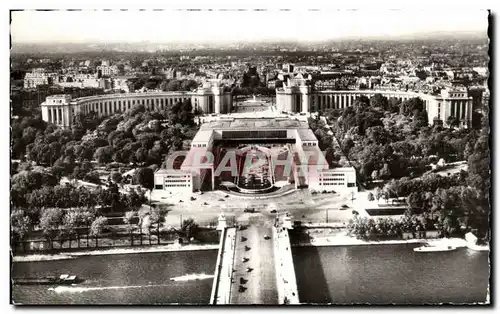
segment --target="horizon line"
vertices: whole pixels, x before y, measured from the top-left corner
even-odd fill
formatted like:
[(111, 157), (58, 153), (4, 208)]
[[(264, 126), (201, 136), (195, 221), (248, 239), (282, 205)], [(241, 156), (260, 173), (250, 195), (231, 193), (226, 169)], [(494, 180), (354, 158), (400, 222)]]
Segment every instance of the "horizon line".
[[(182, 41), (176, 40), (167, 40), (163, 41), (159, 40), (133, 40), (129, 41), (119, 40), (84, 39), (79, 41), (56, 40), (50, 41), (19, 41), (11, 40), (12, 45), (21, 44), (139, 44), (143, 43), (156, 44), (223, 44), (266, 43), (271, 43), (302, 44), (312, 44), (325, 43), (342, 40), (346, 41), (367, 40), (385, 41), (394, 40), (431, 40), (437, 37), (447, 37), (450, 39), (455, 39), (458, 37), (466, 37), (476, 35), (484, 35), (484, 38), (477, 38), (478, 40), (489, 38), (488, 31), (469, 30), (471, 31), (460, 30), (462, 31), (431, 31), (414, 33), (391, 35), (367, 35), (363, 36), (349, 35), (320, 39), (290, 38), (277, 38), (273, 39), (269, 38), (241, 40), (236, 39), (214, 40), (207, 39), (203, 40), (186, 40)], [(433, 38), (421, 38), (427, 35), (433, 36)]]

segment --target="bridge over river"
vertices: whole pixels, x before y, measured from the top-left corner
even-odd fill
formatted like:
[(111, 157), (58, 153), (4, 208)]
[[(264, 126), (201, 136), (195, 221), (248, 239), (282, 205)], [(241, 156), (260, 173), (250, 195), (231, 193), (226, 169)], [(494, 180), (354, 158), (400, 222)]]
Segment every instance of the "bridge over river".
[(260, 214), (253, 214), (248, 221), (248, 225), (238, 227), (226, 226), (224, 217), (218, 221), (221, 232), (221, 238), (213, 286), (210, 301), (211, 305), (238, 304), (298, 304), (299, 302), (293, 261), (291, 253), (290, 241), (288, 235), (288, 229), (292, 227), (290, 217), (285, 215), (276, 219), (267, 217)]

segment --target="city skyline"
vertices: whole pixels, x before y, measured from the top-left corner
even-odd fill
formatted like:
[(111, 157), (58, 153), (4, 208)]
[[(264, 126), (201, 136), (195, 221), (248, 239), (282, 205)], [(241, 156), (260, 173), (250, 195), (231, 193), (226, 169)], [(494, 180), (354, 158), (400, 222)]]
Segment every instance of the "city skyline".
[[(114, 43), (118, 42), (137, 43), (142, 42), (165, 43), (214, 43), (247, 42), (300, 41), (307, 43), (343, 39), (380, 39), (419, 38), (427, 34), (461, 35), (486, 34), (488, 27), (488, 10), (459, 10), (443, 12), (439, 11), (409, 10), (270, 10), (263, 11), (251, 10), (240, 11), (232, 10), (197, 11), (181, 10), (136, 10), (120, 11), (116, 10), (48, 11), (11, 11), (11, 37), (13, 43)], [(131, 27), (131, 21), (137, 22)]]

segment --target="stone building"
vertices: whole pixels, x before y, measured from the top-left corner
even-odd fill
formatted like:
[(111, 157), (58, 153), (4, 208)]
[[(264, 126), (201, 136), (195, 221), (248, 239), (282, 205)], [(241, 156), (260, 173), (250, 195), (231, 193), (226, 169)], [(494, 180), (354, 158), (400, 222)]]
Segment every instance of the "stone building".
[(342, 109), (352, 105), (357, 98), (364, 96), (370, 98), (377, 94), (381, 95), (388, 98), (396, 98), (401, 101), (417, 97), (423, 100), (428, 116), (428, 121), (432, 124), (436, 120), (441, 120), (444, 125), (447, 126), (447, 119), (451, 116), (457, 118), (459, 122), (459, 126), (467, 128), (471, 126), (473, 102), (473, 97), (469, 96), (466, 89), (452, 88), (443, 89), (439, 95), (434, 95), (417, 92), (393, 91), (361, 90), (329, 90), (313, 91), (307, 79), (297, 78), (293, 79), (289, 79), (284, 83), (282, 88), (276, 88), (276, 103), (278, 110), (286, 112), (301, 113), (317, 112), (318, 110), (333, 109)]

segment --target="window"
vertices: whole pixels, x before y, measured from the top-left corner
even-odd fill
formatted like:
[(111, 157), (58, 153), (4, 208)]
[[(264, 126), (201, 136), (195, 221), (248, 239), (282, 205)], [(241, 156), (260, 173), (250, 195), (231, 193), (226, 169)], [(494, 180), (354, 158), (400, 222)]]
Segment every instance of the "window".
[(162, 190), (163, 189), (163, 185), (155, 185), (155, 189), (158, 190)]

